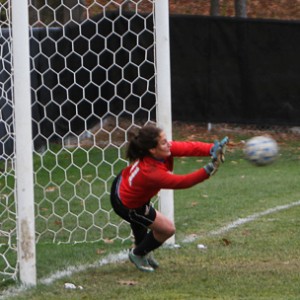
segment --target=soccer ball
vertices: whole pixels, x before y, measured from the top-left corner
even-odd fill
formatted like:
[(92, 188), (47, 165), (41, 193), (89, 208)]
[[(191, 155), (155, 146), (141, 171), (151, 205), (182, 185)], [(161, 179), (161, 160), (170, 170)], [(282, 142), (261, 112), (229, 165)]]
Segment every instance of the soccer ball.
[(262, 136), (257, 136), (248, 140), (245, 145), (244, 151), (246, 159), (248, 160), (255, 165), (259, 166), (263, 166), (268, 165), (272, 163), (276, 160), (278, 153), (279, 149), (276, 141), (270, 137)]

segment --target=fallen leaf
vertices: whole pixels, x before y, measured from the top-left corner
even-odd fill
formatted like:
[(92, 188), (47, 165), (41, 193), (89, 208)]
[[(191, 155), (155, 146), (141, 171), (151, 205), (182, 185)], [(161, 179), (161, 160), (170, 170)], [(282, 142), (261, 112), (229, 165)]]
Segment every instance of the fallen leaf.
[(231, 243), (232, 242), (225, 238), (222, 239), (224, 246), (229, 246)]
[(104, 239), (104, 243), (109, 244), (115, 243), (114, 242), (114, 241), (110, 239)]
[(62, 221), (58, 220), (56, 220), (55, 219), (54, 224), (57, 225), (61, 226), (62, 225)]
[(46, 188), (46, 192), (53, 192), (58, 189), (56, 188), (58, 187), (53, 186), (49, 186), (51, 187)]
[(131, 286), (137, 285), (138, 283), (138, 282), (130, 280), (119, 280), (118, 283), (122, 285)]
[(107, 251), (103, 249), (97, 249), (96, 252), (96, 254), (100, 255), (105, 253)]

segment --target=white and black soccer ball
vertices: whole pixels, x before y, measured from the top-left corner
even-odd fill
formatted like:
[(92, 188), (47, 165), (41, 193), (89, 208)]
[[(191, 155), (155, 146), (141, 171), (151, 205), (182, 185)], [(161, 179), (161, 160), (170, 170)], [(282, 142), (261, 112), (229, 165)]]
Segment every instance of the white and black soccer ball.
[(263, 166), (268, 165), (274, 162), (277, 158), (279, 149), (277, 143), (273, 138), (265, 136), (257, 136), (248, 140), (245, 145), (244, 150), (245, 156), (247, 160), (248, 160), (255, 165), (259, 166)]

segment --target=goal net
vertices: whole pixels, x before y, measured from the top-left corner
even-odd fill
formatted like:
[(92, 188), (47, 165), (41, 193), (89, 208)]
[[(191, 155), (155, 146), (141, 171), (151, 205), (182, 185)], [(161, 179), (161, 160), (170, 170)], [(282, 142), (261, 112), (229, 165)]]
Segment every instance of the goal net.
[[(123, 155), (129, 132), (149, 122), (157, 123), (159, 119), (157, 89), (157, 61), (155, 19), (155, 0), (52, 0), (47, 1), (29, 0), (29, 33), (32, 129), (33, 141), (28, 141), (33, 146), (33, 164), (35, 223), (35, 235), (37, 243), (71, 243), (112, 240), (124, 241), (131, 238), (130, 227), (112, 212), (109, 199), (111, 183), (115, 177), (128, 163)], [(1, 12), (1, 57), (0, 80), (1, 89), (0, 108), (0, 169), (0, 274), (2, 278), (16, 277), (18, 268), (17, 249), (17, 207), (16, 203), (15, 140), (19, 138), (15, 133), (14, 122), (13, 71), (11, 50), (12, 40), (10, 11), (12, 3), (8, 0), (0, 2)]]

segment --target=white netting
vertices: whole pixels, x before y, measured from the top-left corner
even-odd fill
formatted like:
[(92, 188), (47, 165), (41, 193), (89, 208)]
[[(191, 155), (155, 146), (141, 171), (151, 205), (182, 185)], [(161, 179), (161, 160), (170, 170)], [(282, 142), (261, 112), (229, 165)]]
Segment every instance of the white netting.
[[(149, 121), (155, 121), (156, 115), (154, 28), (154, 0), (118, 0), (110, 1), (82, 0), (47, 1), (29, 0), (31, 87), (33, 128), (36, 231), (37, 242), (53, 242), (58, 243), (81, 242), (114, 239), (126, 240), (131, 237), (130, 227), (112, 212), (109, 197), (111, 183), (119, 171), (128, 164), (124, 157), (124, 147), (127, 141), (128, 131)], [(15, 248), (16, 232), (13, 160), (14, 156), (13, 137), (11, 59), (10, 54), (11, 40), (10, 31), (9, 0), (1, 5), (1, 30), (6, 34), (1, 36), (1, 67), (0, 71), (1, 97), (0, 142), (1, 158), (0, 189), (0, 274), (6, 276), (16, 273), (16, 252)], [(3, 18), (3, 7), (6, 14)]]
[[(36, 229), (38, 241), (68, 242), (89, 241), (117, 238), (126, 239), (130, 236), (127, 225), (119, 223), (111, 212), (109, 197), (109, 188), (116, 174), (127, 164), (122, 155), (122, 150), (126, 142), (128, 130), (133, 126), (155, 118), (156, 99), (155, 94), (155, 81), (153, 19), (152, 1), (95, 1), (85, 7), (78, 1), (65, 1), (60, 5), (44, 4), (38, 8), (40, 13), (32, 16), (31, 39), (31, 48), (33, 105), (35, 157), (35, 175)], [(150, 12), (141, 14), (138, 10), (146, 4), (151, 8)], [(133, 9), (127, 10), (130, 2)]]
[(12, 96), (13, 92), (12, 79), (12, 58), (11, 54), (12, 50), (11, 43), (12, 39), (11, 30), (11, 21), (10, 14), (11, 8), (10, 1), (2, 1), (0, 4), (0, 27), (1, 31), (0, 40), (0, 124), (0, 275), (11, 277), (16, 277), (16, 262), (17, 258), (16, 249), (16, 214), (15, 193), (14, 146), (14, 130), (13, 105)]

